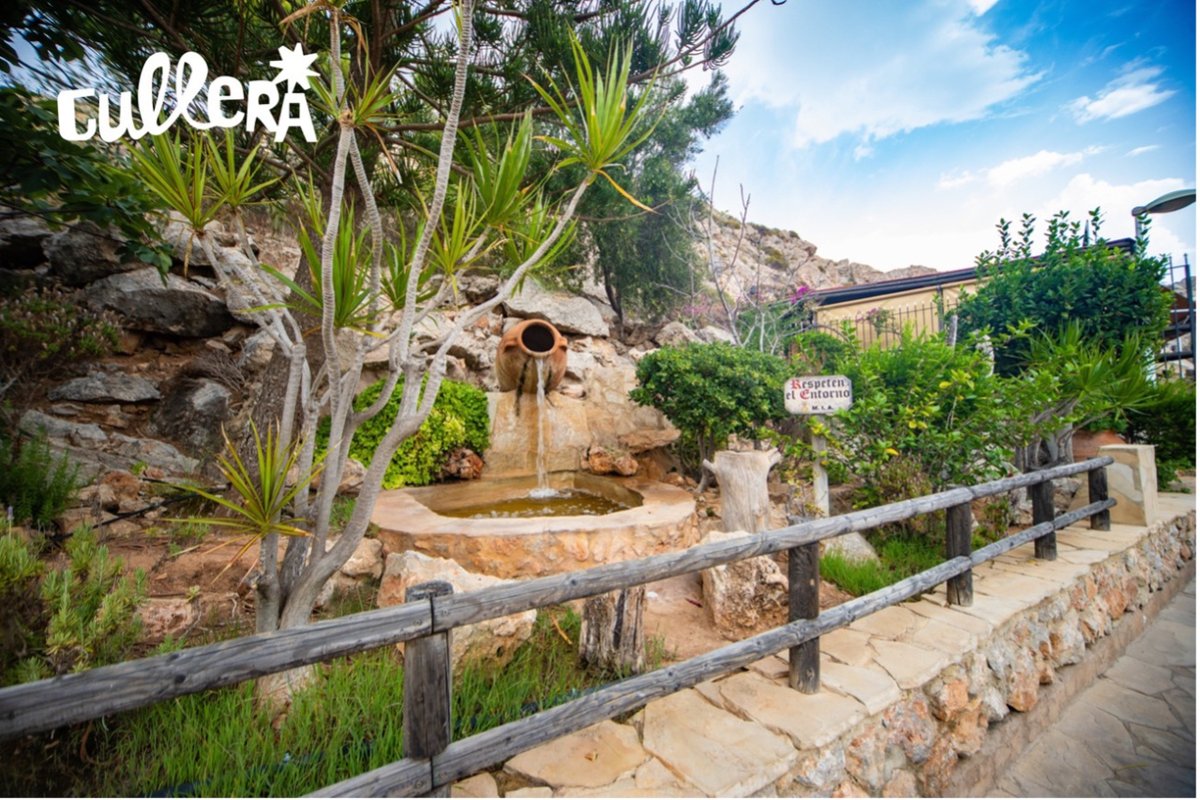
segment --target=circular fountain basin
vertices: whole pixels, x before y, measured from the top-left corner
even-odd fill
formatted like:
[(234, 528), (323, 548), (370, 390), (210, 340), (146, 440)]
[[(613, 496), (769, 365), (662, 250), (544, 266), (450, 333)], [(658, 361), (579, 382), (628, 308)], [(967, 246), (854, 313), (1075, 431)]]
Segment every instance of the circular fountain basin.
[(475, 481), (382, 492), (371, 519), (380, 528), (379, 537), (389, 553), (413, 550), (429, 556), (453, 559), (468, 571), (505, 578), (538, 577), (682, 549), (698, 543), (694, 498), (689, 492), (667, 484), (633, 478), (612, 478), (583, 473), (552, 473), (548, 480), (551, 489), (580, 491), (605, 498), (625, 508), (613, 513), (513, 518), (463, 518), (446, 514), (523, 497), (538, 485), (533, 477)]

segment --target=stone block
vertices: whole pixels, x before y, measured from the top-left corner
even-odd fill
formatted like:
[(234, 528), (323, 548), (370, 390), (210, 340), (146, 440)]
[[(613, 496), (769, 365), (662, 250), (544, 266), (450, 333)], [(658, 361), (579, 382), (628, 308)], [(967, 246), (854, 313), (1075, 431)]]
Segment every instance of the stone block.
[(866, 717), (866, 707), (855, 699), (828, 692), (806, 694), (770, 681), (756, 674), (747, 672), (736, 675), (718, 684), (726, 707), (761, 724), (773, 732), (788, 736), (799, 750), (824, 747)]
[[(1113, 457), (1115, 462), (1106, 468), (1109, 496), (1116, 500), (1116, 505), (1110, 510), (1111, 522), (1138, 525), (1148, 525), (1158, 518), (1158, 495), (1154, 445), (1127, 445), (1107, 445), (1099, 448), (1099, 455)], [(1081, 491), (1075, 496), (1070, 509), (1080, 508), (1088, 503), (1087, 491)]]

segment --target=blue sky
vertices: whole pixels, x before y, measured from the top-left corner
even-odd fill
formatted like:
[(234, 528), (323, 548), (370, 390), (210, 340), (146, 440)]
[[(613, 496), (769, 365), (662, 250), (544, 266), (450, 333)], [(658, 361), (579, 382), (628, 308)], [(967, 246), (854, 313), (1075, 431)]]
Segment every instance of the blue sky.
[[(1060, 208), (1081, 216), (1098, 205), (1105, 213), (1104, 236), (1114, 239), (1134, 234), (1130, 209), (1172, 190), (1196, 187), (1195, 4), (1192, 0), (1149, 3), (1059, 0), (791, 0), (777, 7), (764, 0), (740, 19), (741, 40), (726, 69), (738, 114), (696, 160), (696, 174), (707, 188), (717, 159), (716, 206), (737, 213), (740, 184), (750, 196), (751, 221), (796, 231), (828, 258), (857, 260), (884, 270), (919, 264), (945, 270), (971, 266), (978, 252), (996, 247), (995, 223), (1031, 212), (1043, 220)], [(1152, 218), (1151, 250), (1195, 261), (1195, 205), (1185, 210)], [(743, 4), (725, 0), (727, 12)]]

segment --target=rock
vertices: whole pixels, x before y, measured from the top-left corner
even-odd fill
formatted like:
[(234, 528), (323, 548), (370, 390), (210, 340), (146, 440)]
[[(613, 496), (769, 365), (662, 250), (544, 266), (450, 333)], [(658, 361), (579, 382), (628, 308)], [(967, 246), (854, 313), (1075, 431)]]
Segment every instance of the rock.
[(120, 242), (113, 232), (105, 233), (92, 223), (83, 222), (53, 234), (43, 242), (43, 250), (49, 263), (51, 274), (67, 286), (82, 286), (113, 274), (146, 268), (145, 264), (134, 262), (124, 262), (119, 255)]
[(912, 773), (902, 770), (896, 770), (883, 788), (881, 793), (883, 797), (895, 798), (908, 797), (915, 797), (919, 796), (916, 780)]
[[(766, 556), (759, 556), (708, 569), (701, 572), (705, 608), (718, 629), (725, 635), (740, 638), (747, 633), (759, 631), (782, 624), (786, 619), (788, 601), (787, 594), (787, 579), (774, 559)], [(705, 535), (701, 545), (746, 536), (741, 532), (714, 532)]]
[(236, 362), (238, 367), (246, 374), (253, 374), (259, 372), (269, 364), (276, 346), (276, 342), (267, 331), (261, 330), (246, 338), (242, 346), (241, 353)]
[(630, 454), (614, 452), (600, 445), (592, 445), (589, 449), (584, 462), (585, 468), (594, 474), (602, 475), (611, 474), (618, 474), (624, 476), (631, 476), (637, 473), (639, 464)]
[(337, 490), (337, 494), (357, 494), (362, 484), (366, 474), (366, 468), (358, 460), (348, 457), (343, 466), (342, 477)]
[(798, 754), (787, 739), (772, 733), (760, 725), (743, 720), (710, 704), (695, 690), (687, 689), (649, 703), (642, 713), (643, 747), (662, 761), (671, 771), (699, 790), (698, 796), (738, 797), (756, 794), (789, 772)]
[(20, 419), (19, 426), (20, 430), (29, 435), (34, 435), (43, 430), (48, 438), (60, 440), (79, 447), (93, 447), (108, 440), (108, 436), (98, 425), (87, 423), (75, 423), (31, 409), (25, 412)]
[(893, 706), (884, 712), (882, 722), (888, 733), (888, 745), (900, 747), (909, 761), (915, 764), (919, 764), (927, 760), (932, 750), (937, 729), (927, 703), (923, 697), (919, 695), (910, 700)]
[(509, 315), (518, 317), (540, 319), (548, 321), (563, 333), (609, 337), (609, 328), (593, 304), (587, 299), (563, 292), (551, 291), (541, 288), (533, 279), (527, 279), (521, 289), (506, 301), (504, 305)]
[(94, 307), (112, 310), (124, 316), (127, 326), (137, 330), (195, 338), (216, 336), (230, 328), (235, 321), (220, 298), (173, 274), (167, 276), (165, 281), (155, 268), (147, 267), (135, 271), (111, 276), (88, 286), (88, 303)]
[[(132, 463), (140, 462), (146, 465), (146, 476), (160, 478), (168, 476), (185, 476), (193, 474), (199, 465), (198, 460), (184, 455), (172, 445), (157, 440), (136, 438), (114, 433), (110, 438), (110, 448), (118, 455)], [(155, 470), (162, 474), (154, 475)]]
[(49, 399), (96, 403), (135, 403), (156, 400), (161, 396), (156, 386), (145, 378), (114, 371), (101, 372), (95, 371), (83, 377), (72, 379), (51, 389), (48, 395)]
[[(407, 587), (435, 580), (449, 581), (456, 593), (479, 590), (511, 582), (494, 577), (469, 573), (452, 560), (428, 557), (413, 551), (392, 553), (387, 557), (377, 601), (379, 608), (403, 603)], [(517, 648), (531, 636), (536, 615), (534, 610), (457, 628), (451, 638), (452, 660), (455, 670), (459, 670), (465, 662), (487, 662), (499, 667), (507, 663)]]
[(341, 573), (351, 578), (364, 579), (379, 579), (383, 575), (384, 565), (383, 544), (377, 539), (364, 537), (359, 543), (351, 556), (340, 569)]
[(442, 468), (442, 477), (466, 480), (474, 480), (481, 477), (485, 462), (472, 450), (465, 447), (459, 447), (448, 454), (446, 462)]
[(114, 470), (105, 474), (97, 484), (98, 494), (103, 510), (121, 513), (127, 513), (141, 509), (145, 505), (140, 495), (142, 485), (140, 480), (130, 472), (123, 470)]
[(142, 621), (142, 637), (147, 643), (157, 644), (169, 636), (178, 636), (193, 626), (199, 618), (197, 606), (190, 600), (185, 598), (147, 598), (139, 607), (137, 612)]
[(35, 267), (43, 263), (45, 259), (43, 248), (44, 242), (52, 233), (45, 221), (37, 217), (29, 216), (16, 216), (0, 220), (0, 264), (6, 269), (22, 269)]
[(661, 346), (679, 347), (699, 342), (699, 337), (684, 324), (677, 321), (670, 321), (654, 336), (654, 341)]
[(452, 784), (450, 796), (454, 798), (496, 798), (500, 797), (498, 788), (495, 778), (489, 773), (483, 772)]
[(612, 784), (623, 775), (634, 770), (647, 760), (648, 756), (638, 740), (638, 733), (633, 727), (605, 721), (524, 752), (508, 761), (505, 770), (529, 781), (555, 788), (564, 787), (596, 788)]
[(724, 342), (730, 344), (736, 344), (735, 337), (726, 329), (711, 325), (703, 327), (696, 332), (696, 335), (700, 341), (707, 343)]
[(679, 438), (680, 433), (678, 429), (672, 427), (664, 429), (642, 429), (623, 434), (618, 437), (618, 443), (632, 455), (637, 455), (650, 450), (668, 446)]
[(823, 555), (836, 554), (850, 562), (871, 562), (878, 563), (880, 559), (874, 549), (861, 533), (852, 532), (826, 540), (823, 544)]
[(213, 380), (203, 379), (183, 378), (174, 385), (159, 405), (152, 418), (152, 423), (159, 434), (172, 438), (185, 447), (192, 455), (205, 456), (221, 447), (223, 426), (230, 416), (231, 393), (225, 386)]

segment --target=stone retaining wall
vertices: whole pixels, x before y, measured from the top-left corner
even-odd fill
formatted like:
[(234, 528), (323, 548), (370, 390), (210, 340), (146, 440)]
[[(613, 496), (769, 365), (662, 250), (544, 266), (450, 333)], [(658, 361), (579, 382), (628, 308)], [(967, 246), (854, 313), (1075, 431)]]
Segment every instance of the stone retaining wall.
[[(1156, 594), (1181, 584), (1180, 575), (1194, 572), (1195, 526), (1194, 498), (1164, 495), (1157, 520), (1149, 527), (1114, 524), (1109, 532), (1071, 528), (1058, 532), (1059, 558), (1052, 562), (1034, 560), (1032, 543), (975, 570), (975, 599), (971, 608), (947, 607), (944, 589), (872, 615), (822, 638), (822, 692), (807, 696), (786, 688), (786, 659), (773, 655), (746, 670), (652, 702), (627, 724), (604, 723), (517, 756), (497, 776), (509, 795), (531, 791), (558, 796), (933, 796), (958, 792), (988, 777), (973, 761), (1014, 727), (1004, 720), (1029, 714), (1062, 683), (1062, 675), (1126, 627), (1138, 609), (1156, 604)], [(472, 781), (470, 793), (479, 793), (480, 781)]]

